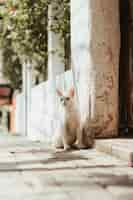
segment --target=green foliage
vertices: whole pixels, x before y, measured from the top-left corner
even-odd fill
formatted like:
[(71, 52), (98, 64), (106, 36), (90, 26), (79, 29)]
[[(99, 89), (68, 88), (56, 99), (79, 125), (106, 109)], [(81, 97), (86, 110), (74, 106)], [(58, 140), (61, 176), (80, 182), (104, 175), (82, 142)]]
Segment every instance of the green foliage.
[(23, 55), (36, 60), (37, 61), (41, 61), (47, 58), (47, 16), (48, 6), (52, 1), (52, 3), (56, 3), (55, 10), (56, 10), (54, 18), (54, 22), (51, 28), (56, 33), (60, 33), (61, 39), (65, 37), (69, 37), (69, 2), (68, 0), (14, 0), (8, 0), (7, 2), (7, 6), (8, 8), (5, 16), (5, 36), (8, 31), (8, 33), (7, 37), (12, 39), (12, 43), (13, 47), (18, 54), (22, 56)]
[(21, 77), (22, 70), (22, 66), (20, 62), (20, 60), (18, 56), (13, 50), (11, 47), (9, 40), (8, 43), (6, 40), (5, 44), (6, 46), (7, 47), (3, 48), (3, 59), (4, 67), (2, 69), (3, 74), (5, 78), (10, 81), (11, 87), (15, 89), (21, 89), (22, 81), (22, 75)]
[[(12, 63), (7, 62), (7, 66), (9, 64), (11, 68), (16, 68), (20, 67), (20, 58), (22, 62), (22, 60), (26, 58), (30, 60), (35, 61), (36, 64), (36, 68), (39, 72), (44, 74), (44, 79), (46, 79), (47, 71), (47, 61), (48, 51), (47, 46), (48, 12), (48, 5), (52, 4), (56, 5), (54, 9), (55, 9), (55, 13), (53, 17), (54, 18), (54, 22), (51, 28), (54, 32), (59, 34), (62, 42), (67, 41), (68, 44), (70, 41), (70, 11), (69, 4), (70, 0), (12, 0), (7, 0), (6, 3), (6, 8), (4, 12), (3, 23), (3, 31), (0, 38), (1, 45), (6, 48), (5, 43), (10, 44), (10, 48), (17, 58), (17, 63), (15, 59), (11, 59)], [(8, 53), (11, 52), (7, 48)], [(11, 55), (12, 58), (12, 52)], [(6, 58), (5, 61), (6, 63)]]
[(70, 0), (55, 0), (55, 8), (54, 6), (55, 11), (54, 22), (51, 28), (55, 33), (60, 34), (60, 39), (70, 38)]
[(4, 35), (7, 39), (11, 39), (13, 48), (16, 52), (22, 59), (22, 56), (26, 56), (29, 58), (36, 59), (34, 60), (40, 61), (44, 60), (46, 56), (46, 42), (44, 42), (48, 39), (46, 38), (47, 32), (47, 8), (45, 4), (44, 4), (42, 0), (21, 0), (12, 1), (14, 0), (11, 0), (7, 1), (7, 12), (5, 13), (4, 26)]

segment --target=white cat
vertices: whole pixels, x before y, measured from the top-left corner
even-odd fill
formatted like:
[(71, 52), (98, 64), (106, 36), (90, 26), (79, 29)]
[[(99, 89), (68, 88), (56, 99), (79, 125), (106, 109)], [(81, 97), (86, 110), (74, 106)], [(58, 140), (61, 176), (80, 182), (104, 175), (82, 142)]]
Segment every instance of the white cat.
[(80, 127), (80, 116), (78, 111), (78, 107), (77, 107), (75, 102), (74, 93), (75, 93), (73, 88), (72, 87), (67, 95), (66, 95), (62, 93), (59, 89), (57, 89), (57, 93), (60, 99), (60, 102), (63, 109), (64, 115), (62, 122), (60, 127), (55, 134), (53, 142), (54, 147), (57, 148), (64, 148), (64, 150), (70, 149), (72, 145), (77, 141), (77, 145), (79, 148), (83, 148), (84, 146), (82, 143), (82, 133)]

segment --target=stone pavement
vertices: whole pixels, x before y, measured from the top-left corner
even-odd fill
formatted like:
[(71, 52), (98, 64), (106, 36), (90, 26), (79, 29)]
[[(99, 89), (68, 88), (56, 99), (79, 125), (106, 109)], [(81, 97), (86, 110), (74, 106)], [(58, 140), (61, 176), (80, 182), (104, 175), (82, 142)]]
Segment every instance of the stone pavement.
[(46, 144), (42, 142), (38, 142), (28, 141), (27, 139), (13, 136), (13, 137), (2, 136), (0, 139), (0, 200), (82, 200), (96, 200), (100, 199), (103, 200), (133, 200), (133, 168), (129, 168), (126, 162), (118, 159), (107, 154), (99, 152), (94, 149), (88, 150), (75, 150), (66, 152), (60, 151), (57, 152), (52, 149)]
[(116, 138), (114, 139), (106, 139), (98, 140), (96, 141), (96, 145), (95, 145), (97, 150), (100, 151), (104, 152), (117, 157), (126, 161), (129, 166), (133, 167), (133, 139), (131, 138)]

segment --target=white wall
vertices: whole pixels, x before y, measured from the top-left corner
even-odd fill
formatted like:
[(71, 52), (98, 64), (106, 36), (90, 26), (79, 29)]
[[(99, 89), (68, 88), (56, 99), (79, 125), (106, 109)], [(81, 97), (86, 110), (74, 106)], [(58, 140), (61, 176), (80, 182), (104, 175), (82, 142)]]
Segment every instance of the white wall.
[[(58, 99), (56, 100), (57, 104), (57, 109), (55, 115), (56, 116), (51, 115), (51, 106), (49, 101), (49, 97), (51, 94), (52, 88), (51, 90), (51, 85), (50, 81), (47, 81), (40, 84), (32, 89), (31, 99), (30, 126), (30, 134), (27, 136), (31, 139), (36, 140), (49, 140), (54, 133), (54, 129), (59, 122), (60, 116), (58, 111), (59, 109), (59, 103)], [(24, 115), (23, 100), (23, 96), (24, 95), (20, 94), (16, 96), (16, 103), (15, 120), (15, 124), (16, 132), (21, 135), (23, 135), (24, 131), (23, 126), (24, 128)], [(73, 84), (72, 74), (70, 70), (56, 77), (56, 87), (59, 87), (60, 85), (64, 85), (65, 90), (68, 90)], [(53, 128), (53, 124), (54, 122), (54, 126)]]

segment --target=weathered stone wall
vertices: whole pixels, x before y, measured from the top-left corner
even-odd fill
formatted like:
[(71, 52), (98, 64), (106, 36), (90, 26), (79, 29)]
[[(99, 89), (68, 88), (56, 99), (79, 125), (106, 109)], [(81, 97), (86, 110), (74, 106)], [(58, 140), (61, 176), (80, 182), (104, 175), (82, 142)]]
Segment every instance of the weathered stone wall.
[(96, 136), (101, 137), (105, 136), (106, 137), (113, 136), (117, 134), (118, 122), (118, 79), (119, 51), (120, 47), (119, 12), (119, 5), (118, 0), (113, 0), (109, 1), (105, 0), (71, 0), (71, 29), (72, 35), (71, 39), (72, 45), (72, 58), (73, 66), (75, 70), (76, 74), (76, 79), (79, 84), (78, 86), (79, 92), (78, 91), (80, 105), (82, 122), (85, 123), (86, 132), (92, 126), (95, 130)]

